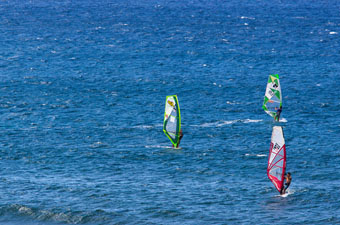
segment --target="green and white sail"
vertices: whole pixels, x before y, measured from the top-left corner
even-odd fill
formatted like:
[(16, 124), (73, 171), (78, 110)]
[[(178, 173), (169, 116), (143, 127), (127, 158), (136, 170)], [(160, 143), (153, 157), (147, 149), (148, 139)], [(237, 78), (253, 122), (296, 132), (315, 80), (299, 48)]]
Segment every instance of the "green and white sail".
[(176, 95), (166, 96), (165, 112), (164, 115), (163, 130), (165, 134), (170, 140), (174, 146), (175, 147), (177, 147), (179, 143), (179, 139), (180, 135), (179, 135), (181, 127), (181, 122), (180, 109), (178, 99)]
[(267, 83), (266, 90), (264, 98), (264, 102), (262, 107), (266, 113), (275, 118), (277, 110), (282, 106), (282, 95), (281, 88), (279, 80), (279, 75), (277, 74), (273, 74), (275, 75), (269, 75), (269, 78)]

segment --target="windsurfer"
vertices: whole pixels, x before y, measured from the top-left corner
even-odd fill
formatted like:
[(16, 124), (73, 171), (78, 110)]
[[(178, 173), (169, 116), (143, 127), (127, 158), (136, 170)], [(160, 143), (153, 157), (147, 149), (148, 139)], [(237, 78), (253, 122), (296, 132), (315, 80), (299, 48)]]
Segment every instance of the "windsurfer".
[(286, 184), (285, 182), (285, 187), (282, 187), (280, 194), (285, 194), (286, 192), (286, 191), (290, 185), (292, 179), (291, 174), (289, 171), (286, 176), (285, 174)]
[[(177, 149), (178, 148), (181, 140), (183, 136), (182, 128), (179, 133), (179, 140), (177, 145)], [(171, 146), (174, 147), (174, 145)]]
[(274, 118), (274, 120), (279, 121), (281, 112), (282, 112), (282, 106), (281, 104), (280, 108), (276, 109), (278, 108), (274, 108), (277, 110), (276, 114)]

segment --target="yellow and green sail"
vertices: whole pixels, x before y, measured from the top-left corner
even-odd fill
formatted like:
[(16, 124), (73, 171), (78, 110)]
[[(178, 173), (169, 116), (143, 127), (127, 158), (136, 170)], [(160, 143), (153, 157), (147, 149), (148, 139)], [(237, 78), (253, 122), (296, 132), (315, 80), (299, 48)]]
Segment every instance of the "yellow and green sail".
[(275, 118), (277, 110), (282, 106), (282, 95), (281, 88), (279, 80), (279, 76), (278, 74), (274, 74), (269, 76), (266, 88), (266, 90), (264, 98), (264, 102), (262, 107), (266, 113)]
[(180, 109), (178, 99), (176, 95), (171, 95), (166, 97), (165, 111), (164, 115), (163, 130), (165, 134), (170, 140), (174, 146), (174, 147), (178, 147), (179, 141), (180, 135), (179, 135), (181, 127), (181, 122)]

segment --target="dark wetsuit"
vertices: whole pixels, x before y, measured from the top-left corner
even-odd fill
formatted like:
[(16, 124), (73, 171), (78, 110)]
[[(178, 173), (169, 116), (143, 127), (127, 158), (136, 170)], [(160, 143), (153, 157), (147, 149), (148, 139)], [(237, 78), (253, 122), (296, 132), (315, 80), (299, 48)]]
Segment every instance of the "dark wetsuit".
[(180, 142), (183, 137), (182, 129), (179, 134), (180, 136), (179, 137), (179, 141), (177, 147), (179, 147)]
[(277, 111), (276, 113), (275, 120), (279, 121), (280, 115), (282, 111), (282, 107), (280, 107)]
[(180, 133), (179, 142), (179, 144), (181, 140), (183, 136), (182, 130)]
[[(183, 137), (182, 129), (179, 134), (179, 141), (177, 145), (177, 149), (179, 146), (180, 142)], [(174, 147), (174, 145), (171, 146)]]

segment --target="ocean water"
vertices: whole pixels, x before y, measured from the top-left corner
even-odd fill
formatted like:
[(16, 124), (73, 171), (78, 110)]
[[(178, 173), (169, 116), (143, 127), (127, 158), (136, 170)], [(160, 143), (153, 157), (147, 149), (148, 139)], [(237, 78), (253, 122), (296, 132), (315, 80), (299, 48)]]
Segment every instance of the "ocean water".
[[(0, 1), (0, 224), (215, 224), (340, 224), (340, 87), (340, 1), (231, 1), (185, 0), (181, 1), (159, 0), (121, 1), (21, 0)], [(273, 125), (283, 126), (287, 149), (287, 169), (293, 177), (288, 196), (282, 198), (267, 177), (266, 171), (271, 134)], [(162, 131), (165, 97), (177, 93), (181, 105), (183, 137), (180, 149), (172, 149), (171, 144)], [(279, 73), (283, 96), (282, 122), (275, 122), (261, 109), (268, 74)]]

